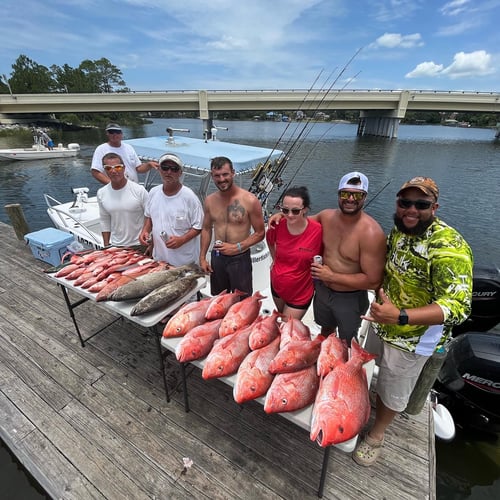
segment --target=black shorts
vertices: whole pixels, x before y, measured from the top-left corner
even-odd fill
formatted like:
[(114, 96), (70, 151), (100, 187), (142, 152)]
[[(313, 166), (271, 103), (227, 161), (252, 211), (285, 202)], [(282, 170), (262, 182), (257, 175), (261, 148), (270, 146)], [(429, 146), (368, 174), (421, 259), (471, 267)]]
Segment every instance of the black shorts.
[(211, 290), (212, 295), (216, 295), (225, 290), (232, 292), (237, 289), (241, 291), (246, 292), (249, 296), (253, 294), (252, 265), (250, 250), (234, 256), (228, 256), (220, 254), (216, 256), (216, 251), (212, 250), (211, 257), (211, 266), (213, 271), (210, 276)]
[(339, 337), (347, 340), (349, 345), (352, 338), (356, 336), (361, 323), (360, 316), (366, 313), (369, 305), (368, 292), (365, 290), (360, 290), (345, 292), (334, 291), (320, 281), (315, 283), (315, 294), (313, 307), (314, 311), (314, 318), (316, 323), (323, 327), (331, 329), (337, 328)]
[[(291, 308), (303, 310), (307, 310), (309, 307), (312, 301), (312, 296), (311, 298), (307, 304), (299, 305), (289, 303), (285, 301), (284, 302), (287, 306)], [(271, 285), (271, 292), (273, 296), (279, 299), (283, 300), (277, 293)]]

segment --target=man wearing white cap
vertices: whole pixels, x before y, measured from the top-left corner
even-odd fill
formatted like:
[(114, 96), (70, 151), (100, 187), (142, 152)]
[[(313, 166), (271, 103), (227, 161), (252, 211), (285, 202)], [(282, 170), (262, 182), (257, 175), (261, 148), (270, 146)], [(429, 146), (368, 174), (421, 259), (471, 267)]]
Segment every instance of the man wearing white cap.
[(140, 235), (140, 242), (148, 246), (151, 235), (153, 240), (153, 259), (165, 261), (175, 266), (199, 262), (199, 235), (201, 231), (203, 218), (203, 209), (200, 201), (196, 194), (189, 188), (183, 185), (181, 181), (183, 163), (179, 157), (174, 154), (166, 153), (159, 158), (159, 170), (162, 180), (162, 184), (151, 189), (146, 203), (144, 225)]
[(350, 345), (351, 339), (356, 336), (361, 322), (360, 316), (366, 312), (369, 304), (367, 290), (377, 288), (381, 285), (386, 251), (386, 238), (380, 225), (363, 211), (369, 183), (367, 177), (359, 172), (350, 172), (341, 178), (338, 188), (338, 209), (326, 209), (311, 217), (322, 224), (324, 252), (322, 264), (312, 262), (311, 273), (315, 281), (316, 292), (313, 304), (315, 321), (322, 327), (321, 333), (326, 336), (338, 331), (338, 335)]
[(111, 182), (104, 170), (102, 162), (103, 157), (108, 153), (112, 152), (120, 156), (125, 164), (125, 177), (135, 182), (138, 182), (138, 173), (146, 173), (152, 168), (157, 168), (158, 164), (153, 161), (142, 163), (138, 157), (133, 147), (126, 143), (122, 143), (123, 133), (119, 124), (115, 123), (109, 123), (106, 127), (106, 132), (108, 141), (98, 146), (94, 152), (91, 165), (91, 173), (93, 177), (103, 184)]

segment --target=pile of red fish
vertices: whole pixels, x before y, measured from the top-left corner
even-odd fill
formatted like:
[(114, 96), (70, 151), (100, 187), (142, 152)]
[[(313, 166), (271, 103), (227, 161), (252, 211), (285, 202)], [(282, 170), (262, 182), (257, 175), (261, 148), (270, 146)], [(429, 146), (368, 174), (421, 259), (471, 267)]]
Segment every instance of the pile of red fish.
[(78, 286), (92, 293), (97, 293), (96, 300), (106, 300), (109, 294), (120, 286), (144, 274), (164, 270), (169, 266), (165, 263), (156, 261), (146, 257), (141, 253), (129, 248), (108, 247), (102, 250), (97, 250), (82, 254), (74, 254), (71, 258), (69, 264), (56, 272), (55, 277), (71, 281), (74, 286)]
[(322, 446), (326, 446), (346, 441), (358, 434), (369, 418), (370, 408), (367, 380), (363, 364), (376, 357), (363, 350), (353, 339), (350, 360), (346, 344), (335, 336), (311, 338), (310, 329), (300, 321), (293, 318), (283, 318), (276, 310), (270, 315), (259, 315), (261, 301), (264, 297), (258, 292), (251, 296), (241, 300), (242, 293), (237, 291), (232, 293), (224, 292), (215, 297), (185, 305), (168, 321), (163, 332), (164, 337), (183, 337), (176, 348), (175, 353), (179, 362), (189, 362), (205, 358), (202, 374), (204, 379), (237, 375), (233, 393), (236, 403), (242, 403), (265, 395), (264, 408), (266, 413), (294, 412), (313, 403), (310, 438)]

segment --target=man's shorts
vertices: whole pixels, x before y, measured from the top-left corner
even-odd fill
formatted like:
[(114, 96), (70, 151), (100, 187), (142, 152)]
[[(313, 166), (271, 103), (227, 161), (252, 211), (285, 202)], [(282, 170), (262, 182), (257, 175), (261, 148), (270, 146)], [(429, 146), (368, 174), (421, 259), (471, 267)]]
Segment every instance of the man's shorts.
[(366, 313), (369, 305), (368, 292), (364, 290), (345, 292), (334, 291), (326, 286), (321, 282), (316, 282), (315, 289), (315, 295), (313, 303), (314, 315), (315, 322), (322, 327), (334, 329), (338, 328), (339, 338), (348, 340), (349, 345), (352, 338), (356, 336), (361, 323), (360, 316)]
[(216, 295), (225, 290), (231, 292), (237, 289), (241, 291), (246, 292), (250, 297), (253, 293), (252, 264), (250, 250), (234, 256), (219, 255), (213, 250), (211, 256), (211, 266), (213, 271), (210, 276), (211, 290), (212, 295)]
[(386, 407), (394, 411), (399, 412), (404, 411), (421, 372), (428, 358), (428, 357), (405, 351), (395, 348), (383, 342), (383, 352), (378, 375), (376, 389), (377, 393)]

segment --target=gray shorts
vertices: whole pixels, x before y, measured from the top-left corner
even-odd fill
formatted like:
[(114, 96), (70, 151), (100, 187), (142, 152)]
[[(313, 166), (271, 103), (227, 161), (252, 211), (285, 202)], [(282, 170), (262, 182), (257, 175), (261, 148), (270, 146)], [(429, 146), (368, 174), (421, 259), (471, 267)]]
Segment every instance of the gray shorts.
[(401, 412), (405, 410), (412, 392), (428, 357), (405, 351), (392, 347), (383, 341), (383, 352), (378, 375), (376, 389), (377, 393), (386, 407), (397, 412)]
[(333, 329), (338, 328), (338, 334), (341, 339), (346, 339), (349, 346), (352, 339), (356, 336), (361, 323), (361, 315), (365, 314), (369, 305), (368, 294), (367, 290), (362, 290), (346, 292), (340, 292), (330, 289), (321, 282), (315, 282), (315, 295), (313, 303), (314, 317), (316, 323), (323, 327)]

